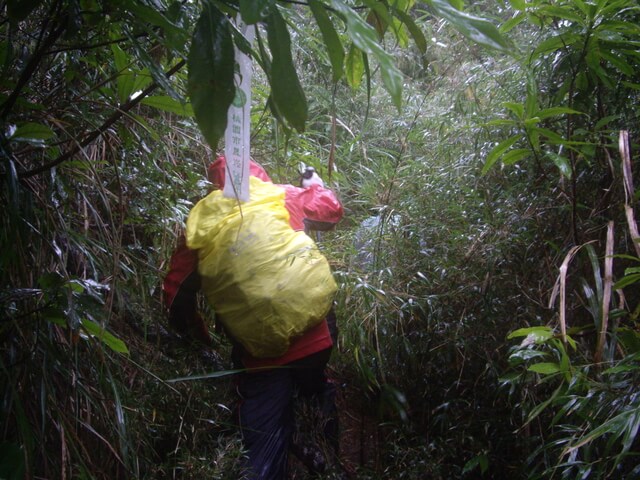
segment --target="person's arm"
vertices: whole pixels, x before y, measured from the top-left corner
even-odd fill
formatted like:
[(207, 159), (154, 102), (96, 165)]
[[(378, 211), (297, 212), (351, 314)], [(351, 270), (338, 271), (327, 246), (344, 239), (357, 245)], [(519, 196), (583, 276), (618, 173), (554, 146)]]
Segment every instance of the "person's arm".
[(197, 295), (201, 285), (200, 277), (197, 270), (198, 260), (197, 252), (186, 247), (184, 237), (180, 237), (178, 246), (171, 257), (169, 270), (163, 281), (163, 290), (165, 305), (168, 311), (169, 324), (174, 330), (183, 335), (188, 335), (199, 342), (209, 346), (211, 342), (207, 327), (197, 310)]

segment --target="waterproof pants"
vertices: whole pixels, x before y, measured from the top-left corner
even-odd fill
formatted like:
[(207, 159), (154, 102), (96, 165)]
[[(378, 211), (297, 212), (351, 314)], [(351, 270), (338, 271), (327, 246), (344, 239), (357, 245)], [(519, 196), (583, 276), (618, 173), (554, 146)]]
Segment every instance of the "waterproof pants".
[(248, 453), (246, 468), (245, 479), (256, 480), (285, 480), (287, 476), (288, 453), (294, 429), (294, 414), (293, 401), (296, 390), (304, 397), (317, 397), (320, 408), (330, 414), (335, 413), (335, 389), (325, 376), (325, 368), (332, 349), (327, 349), (278, 368), (244, 373), (239, 380), (238, 389), (241, 399), (239, 407), (239, 420), (244, 442)]

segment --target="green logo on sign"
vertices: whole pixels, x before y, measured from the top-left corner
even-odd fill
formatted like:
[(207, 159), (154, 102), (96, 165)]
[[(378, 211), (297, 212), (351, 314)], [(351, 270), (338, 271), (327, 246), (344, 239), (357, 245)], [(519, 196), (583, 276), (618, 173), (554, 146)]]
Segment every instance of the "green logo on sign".
[(237, 88), (236, 93), (234, 99), (232, 103), (234, 107), (241, 108), (246, 104), (247, 98), (246, 94), (241, 88)]

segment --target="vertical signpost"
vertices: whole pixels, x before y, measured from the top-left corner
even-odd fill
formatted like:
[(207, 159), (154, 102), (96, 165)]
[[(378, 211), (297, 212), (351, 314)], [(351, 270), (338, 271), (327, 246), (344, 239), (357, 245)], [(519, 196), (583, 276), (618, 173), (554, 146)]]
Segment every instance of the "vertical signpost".
[[(243, 202), (249, 200), (250, 126), (251, 100), (251, 79), (252, 71), (251, 58), (235, 47), (235, 71), (234, 80), (236, 88), (235, 97), (228, 111), (227, 126), (225, 133), (225, 155), (226, 159), (225, 182), (223, 193), (224, 197), (236, 198)], [(245, 24), (238, 13), (236, 20), (237, 28), (251, 44), (255, 34), (254, 26)]]

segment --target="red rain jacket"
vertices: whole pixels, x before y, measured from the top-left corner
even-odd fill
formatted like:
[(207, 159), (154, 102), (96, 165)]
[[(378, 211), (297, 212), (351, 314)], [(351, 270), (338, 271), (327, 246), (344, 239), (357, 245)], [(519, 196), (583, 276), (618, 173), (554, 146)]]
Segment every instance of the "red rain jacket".
[[(210, 339), (207, 327), (197, 312), (196, 295), (200, 287), (200, 279), (197, 273), (198, 259), (197, 251), (188, 249), (182, 235), (179, 243), (171, 258), (169, 269), (163, 283), (163, 290), (165, 305), (169, 312), (169, 322), (178, 332), (187, 333), (203, 343), (210, 344)], [(326, 227), (337, 224), (343, 216), (343, 208), (332, 191), (315, 185), (305, 189), (291, 185), (280, 185), (285, 191), (285, 205), (290, 215), (290, 225), (295, 230), (304, 230), (306, 221)], [(245, 352), (241, 353), (242, 363), (248, 368), (283, 365), (331, 347), (333, 344), (326, 319), (293, 341), (287, 353), (281, 357), (269, 359), (257, 359)], [(224, 188), (225, 157), (218, 157), (208, 169), (208, 177), (216, 188)], [(265, 170), (258, 164), (251, 161), (250, 174), (265, 181), (271, 181)]]

